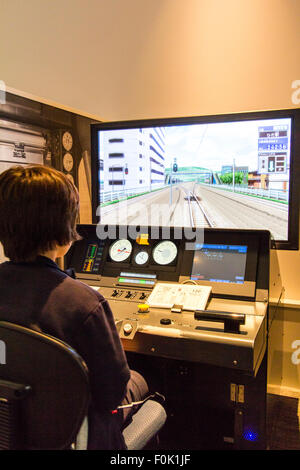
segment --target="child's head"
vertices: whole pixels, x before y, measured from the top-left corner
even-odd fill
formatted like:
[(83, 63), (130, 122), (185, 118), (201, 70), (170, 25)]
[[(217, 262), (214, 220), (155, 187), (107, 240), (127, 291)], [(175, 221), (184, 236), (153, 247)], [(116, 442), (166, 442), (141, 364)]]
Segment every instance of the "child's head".
[(0, 174), (0, 241), (3, 245), (5, 254), (13, 262), (32, 261), (39, 255), (51, 250), (69, 247), (71, 243), (79, 238), (75, 228), (79, 212), (79, 197), (77, 189), (73, 184), (63, 173), (48, 167), (40, 165), (25, 166), (14, 166)]

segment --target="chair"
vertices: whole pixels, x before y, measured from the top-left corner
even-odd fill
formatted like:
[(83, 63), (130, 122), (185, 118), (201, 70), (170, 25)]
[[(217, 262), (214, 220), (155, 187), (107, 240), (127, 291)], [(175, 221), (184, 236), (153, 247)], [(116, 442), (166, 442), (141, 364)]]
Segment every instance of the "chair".
[[(51, 336), (8, 322), (0, 321), (0, 339), (2, 348), (0, 352), (0, 450), (21, 449), (32, 450), (47, 449), (60, 450), (73, 448), (85, 449), (87, 442), (87, 413), (90, 399), (88, 373), (87, 367), (81, 357), (69, 345)], [(133, 420), (125, 429), (123, 433), (128, 450), (137, 450), (142, 448), (156, 435), (166, 420), (166, 415), (162, 406), (154, 400), (148, 400), (134, 416)]]

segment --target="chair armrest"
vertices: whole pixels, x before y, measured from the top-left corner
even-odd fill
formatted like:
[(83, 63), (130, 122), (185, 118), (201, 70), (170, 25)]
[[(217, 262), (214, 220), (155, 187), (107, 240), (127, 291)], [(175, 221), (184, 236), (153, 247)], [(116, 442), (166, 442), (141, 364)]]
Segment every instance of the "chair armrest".
[(88, 436), (88, 419), (87, 415), (84, 419), (80, 429), (77, 435), (76, 440), (73, 446), (73, 450), (87, 450)]
[[(124, 429), (123, 434), (126, 445), (129, 450), (142, 450), (150, 440), (157, 434), (164, 424), (167, 418), (165, 410), (158, 402), (148, 399), (132, 417), (131, 423)], [(73, 447), (76, 450), (87, 450), (88, 426), (87, 416), (83, 422), (80, 430), (77, 436), (76, 441)]]
[(164, 408), (157, 402), (153, 400), (147, 400), (141, 407), (132, 417), (132, 422), (124, 429), (123, 434), (128, 450), (142, 450), (150, 440), (155, 436), (165, 423), (167, 417)]

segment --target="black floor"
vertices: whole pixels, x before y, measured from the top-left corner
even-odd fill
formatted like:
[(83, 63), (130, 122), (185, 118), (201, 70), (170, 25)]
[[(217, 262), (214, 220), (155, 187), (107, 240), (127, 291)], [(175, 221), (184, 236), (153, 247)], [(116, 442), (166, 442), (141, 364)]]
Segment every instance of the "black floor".
[(267, 401), (267, 432), (268, 450), (300, 450), (300, 416), (298, 416), (298, 412), (299, 400), (296, 398), (284, 397), (276, 395), (268, 394)]

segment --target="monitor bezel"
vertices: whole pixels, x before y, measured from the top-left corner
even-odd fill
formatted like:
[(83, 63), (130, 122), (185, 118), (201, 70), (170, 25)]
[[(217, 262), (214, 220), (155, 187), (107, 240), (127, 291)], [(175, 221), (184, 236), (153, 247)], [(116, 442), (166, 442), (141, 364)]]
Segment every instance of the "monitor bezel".
[[(92, 223), (96, 224), (100, 222), (100, 217), (97, 213), (97, 209), (100, 203), (98, 187), (99, 160), (98, 135), (98, 131), (105, 130), (128, 129), (147, 127), (162, 127), (179, 125), (198, 124), (229, 122), (283, 118), (290, 118), (292, 122), (291, 129), (290, 170), (289, 212), (288, 225), (288, 240), (271, 240), (271, 248), (282, 250), (299, 250), (299, 189), (297, 183), (300, 179), (300, 158), (297, 159), (297, 151), (300, 155), (300, 108), (293, 108), (291, 109), (269, 110), (211, 115), (149, 119), (103, 122), (95, 124), (91, 124), (91, 172), (92, 186), (91, 190), (92, 194)], [(220, 230), (225, 229), (220, 226)]]

